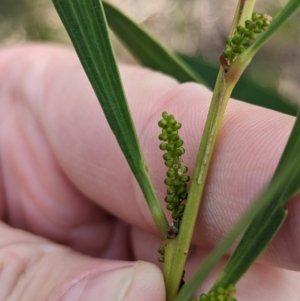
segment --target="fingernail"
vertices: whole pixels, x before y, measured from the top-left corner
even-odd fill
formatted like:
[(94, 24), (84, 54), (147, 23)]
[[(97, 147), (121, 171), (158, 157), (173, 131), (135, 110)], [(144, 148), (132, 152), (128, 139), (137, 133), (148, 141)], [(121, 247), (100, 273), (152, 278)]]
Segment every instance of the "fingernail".
[(124, 301), (126, 293), (132, 281), (134, 273), (134, 266), (128, 266), (108, 271), (92, 277), (88, 277), (81, 280), (66, 292), (61, 299), (63, 301)]

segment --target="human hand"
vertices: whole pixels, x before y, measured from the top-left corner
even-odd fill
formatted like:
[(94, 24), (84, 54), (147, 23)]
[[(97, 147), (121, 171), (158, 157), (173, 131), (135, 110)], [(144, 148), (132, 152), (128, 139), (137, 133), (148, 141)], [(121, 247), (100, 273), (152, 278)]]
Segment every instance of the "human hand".
[[(161, 301), (165, 300), (163, 278), (159, 269), (149, 262), (157, 263), (158, 249), (160, 242), (145, 201), (109, 128), (96, 98), (74, 52), (56, 47), (31, 45), (2, 50), (0, 56), (0, 150), (1, 157), (0, 192), (0, 210), (2, 222), (0, 226), (1, 248), (1, 280), (0, 300), (61, 301), (103, 301)], [(268, 180), (275, 168), (293, 123), (294, 118), (232, 100), (228, 107), (213, 161), (205, 197), (198, 220), (187, 266), (187, 276), (192, 271), (227, 232)], [(193, 166), (210, 99), (210, 93), (205, 88), (195, 84), (178, 85), (173, 79), (141, 68), (123, 65), (121, 69), (121, 75), (148, 166), (160, 199), (164, 199), (165, 189), (163, 182), (165, 171), (157, 138), (159, 131), (157, 123), (163, 110), (173, 114), (183, 125), (181, 135), (185, 143), (186, 153), (183, 158), (186, 165)], [(287, 205), (290, 213), (282, 229), (260, 260), (239, 283), (237, 297), (241, 301), (263, 300), (267, 301), (298, 300), (300, 275), (292, 270), (300, 270), (300, 247), (299, 202), (295, 198)], [(203, 285), (201, 289), (207, 291), (217, 272), (216, 270)]]

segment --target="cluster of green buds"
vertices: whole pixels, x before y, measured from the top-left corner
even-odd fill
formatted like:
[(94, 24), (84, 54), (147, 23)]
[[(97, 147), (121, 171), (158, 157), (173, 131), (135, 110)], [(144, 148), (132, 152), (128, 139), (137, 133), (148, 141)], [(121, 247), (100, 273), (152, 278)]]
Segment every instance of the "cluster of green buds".
[(160, 149), (165, 151), (163, 158), (165, 161), (165, 165), (169, 168), (166, 174), (167, 177), (164, 182), (168, 186), (167, 193), (165, 200), (167, 204), (167, 209), (172, 211), (173, 222), (169, 232), (176, 232), (179, 228), (180, 222), (184, 211), (185, 205), (181, 203), (187, 199), (188, 194), (187, 191), (187, 183), (190, 179), (188, 175), (186, 175), (188, 168), (182, 164), (182, 160), (181, 156), (185, 153), (185, 149), (183, 147), (183, 140), (181, 140), (178, 134), (178, 130), (181, 128), (181, 124), (175, 120), (174, 116), (165, 112), (161, 114), (163, 118), (157, 124), (162, 128), (162, 132), (159, 136), (159, 140), (161, 140)]
[(236, 59), (238, 55), (244, 52), (250, 45), (252, 41), (256, 40), (257, 36), (265, 30), (270, 26), (271, 17), (265, 14), (261, 14), (253, 13), (251, 20), (245, 20), (245, 26), (238, 26), (235, 31), (232, 38), (229, 38), (226, 43), (226, 47), (222, 54), (220, 60), (223, 67), (229, 67), (232, 62)]
[[(233, 296), (236, 292), (235, 286), (233, 285), (229, 285), (226, 289), (219, 287), (207, 294), (201, 294), (199, 301), (238, 301)], [(193, 299), (189, 301), (197, 301), (197, 299)]]

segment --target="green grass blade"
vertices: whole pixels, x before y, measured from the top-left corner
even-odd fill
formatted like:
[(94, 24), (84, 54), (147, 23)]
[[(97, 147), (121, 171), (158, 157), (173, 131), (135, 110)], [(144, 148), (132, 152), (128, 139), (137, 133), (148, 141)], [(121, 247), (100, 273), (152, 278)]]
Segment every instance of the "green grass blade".
[(97, 0), (53, 0), (56, 9), (72, 41), (76, 51), (95, 92), (104, 112), (108, 122), (127, 160), (129, 165), (135, 176), (144, 194), (150, 208), (153, 218), (163, 237), (166, 235), (168, 224), (163, 211), (150, 180), (145, 162), (142, 155), (135, 129), (131, 116), (123, 89), (108, 33), (108, 28), (101, 1)]
[(205, 81), (191, 69), (177, 56), (168, 50), (144, 29), (118, 9), (112, 5), (104, 1), (103, 4), (109, 26), (135, 58), (143, 65), (157, 71), (162, 72), (175, 78), (180, 82), (189, 82), (191, 81), (205, 84)]
[[(269, 88), (263, 87), (257, 82), (249, 78), (243, 74), (240, 79), (233, 91), (232, 96), (234, 98), (245, 102), (251, 104), (263, 107), (277, 111), (283, 113), (295, 116), (297, 113), (297, 109), (296, 105), (293, 105), (291, 101), (283, 97), (273, 89)], [(192, 57), (181, 55), (180, 57), (198, 74), (207, 82), (209, 88), (213, 89), (218, 71), (220, 66), (206, 61), (200, 57)]]

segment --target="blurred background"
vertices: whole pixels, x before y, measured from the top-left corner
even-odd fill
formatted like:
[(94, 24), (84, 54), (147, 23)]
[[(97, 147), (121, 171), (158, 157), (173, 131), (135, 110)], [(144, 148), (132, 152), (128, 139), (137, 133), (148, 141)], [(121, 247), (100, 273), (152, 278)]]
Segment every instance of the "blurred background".
[[(201, 57), (206, 61), (217, 64), (221, 52), (224, 47), (226, 39), (238, 0), (221, 1), (217, 0), (158, 0), (154, 1), (134, 0), (111, 0), (109, 1), (128, 14), (139, 23), (144, 25), (151, 33), (170, 49), (190, 56)], [(278, 90), (283, 95), (293, 101), (300, 102), (300, 17), (299, 12), (279, 31), (257, 55), (246, 72), (248, 76), (263, 86), (268, 86)], [(0, 46), (3, 47), (29, 41), (38, 41), (70, 44), (70, 41), (53, 7), (51, 0), (0, 0)], [(255, 11), (269, 14), (274, 16), (288, 0), (258, 0)], [(113, 41), (118, 59), (122, 61), (135, 63), (133, 58), (129, 55), (114, 36)]]

